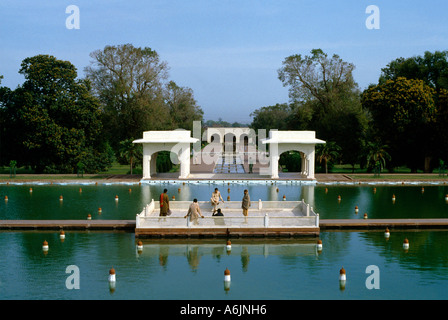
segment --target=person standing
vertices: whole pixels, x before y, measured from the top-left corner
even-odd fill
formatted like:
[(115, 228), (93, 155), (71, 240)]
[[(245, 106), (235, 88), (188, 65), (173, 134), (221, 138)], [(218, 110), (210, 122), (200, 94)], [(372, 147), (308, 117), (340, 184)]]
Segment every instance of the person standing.
[(220, 200), (224, 203), (224, 201), (218, 189), (219, 188), (215, 188), (214, 192), (213, 192), (210, 200), (213, 207), (213, 215), (216, 212), (217, 208), (218, 205)]
[(192, 204), (190, 204), (187, 214), (187, 215), (184, 216), (184, 218), (190, 217), (190, 222), (192, 222), (195, 224), (199, 223), (197, 221), (200, 215), (203, 219), (204, 217), (201, 212), (197, 199), (194, 199)]
[(243, 214), (244, 216), (248, 216), (248, 210), (251, 204), (250, 199), (250, 197), (247, 189), (244, 190), (244, 195), (242, 200), (242, 204)]
[(160, 216), (167, 216), (167, 215), (169, 208), (169, 198), (167, 194), (167, 189), (164, 189), (163, 193), (160, 196)]

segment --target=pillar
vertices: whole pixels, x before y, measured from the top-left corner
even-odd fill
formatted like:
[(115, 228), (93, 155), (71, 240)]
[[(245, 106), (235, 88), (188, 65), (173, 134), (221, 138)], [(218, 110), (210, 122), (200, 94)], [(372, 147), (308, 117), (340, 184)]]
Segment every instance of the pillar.
[(279, 163), (280, 154), (285, 150), (281, 149), (277, 143), (271, 143), (269, 146), (269, 153), (270, 165), (269, 169), (271, 174), (271, 178), (274, 179), (278, 179), (279, 177), (278, 169)]
[(300, 154), (301, 156), (301, 174), (304, 175), (305, 175), (306, 165), (306, 158), (304, 154), (304, 153), (301, 152)]
[(312, 179), (316, 178), (315, 177), (314, 175), (315, 171), (315, 154), (314, 147), (310, 154), (307, 155), (307, 168), (308, 166), (307, 178)]
[(148, 154), (148, 151), (145, 145), (143, 145), (143, 162), (142, 166), (143, 172), (143, 179), (151, 179), (150, 167), (151, 155)]
[(186, 145), (183, 145), (180, 151), (179, 157), (180, 167), (180, 174), (179, 178), (184, 179), (188, 178), (190, 174), (190, 148), (189, 144), (184, 144)]
[(157, 153), (153, 153), (150, 157), (150, 175), (153, 175), (157, 173), (157, 165), (156, 167), (157, 159)]
[(278, 169), (279, 163), (279, 156), (277, 155), (271, 155), (270, 158), (270, 164), (271, 178), (274, 179), (278, 179), (279, 177)]

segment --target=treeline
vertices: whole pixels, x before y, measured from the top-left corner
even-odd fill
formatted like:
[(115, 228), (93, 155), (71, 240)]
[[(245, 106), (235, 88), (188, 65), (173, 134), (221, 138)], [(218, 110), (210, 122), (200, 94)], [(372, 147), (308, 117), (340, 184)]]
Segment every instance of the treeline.
[(218, 121), (212, 120), (208, 120), (202, 123), (202, 127), (206, 128), (211, 127), (231, 127), (235, 128), (240, 127), (249, 127), (249, 124), (242, 123), (238, 122), (234, 122), (232, 123), (225, 121), (220, 118), (219, 117)]
[[(74, 64), (48, 55), (39, 55), (24, 59), (18, 72), (25, 77), (24, 83), (14, 89), (0, 86), (0, 166), (28, 166), (37, 173), (94, 173), (106, 170), (115, 161), (135, 167), (140, 161), (142, 147), (131, 142), (141, 137), (143, 131), (154, 130), (192, 129), (193, 121), (203, 119), (203, 111), (195, 100), (192, 89), (179, 86), (169, 78), (169, 67), (152, 48), (137, 48), (129, 44), (108, 47), (91, 53), (91, 64), (85, 68), (85, 78), (79, 79)], [(286, 58), (278, 72), (278, 78), (289, 91), (290, 102), (262, 107), (251, 113), (253, 120), (250, 125), (253, 129), (304, 130), (316, 130), (317, 137), (328, 142), (324, 145), (319, 145), (316, 151), (317, 162), (326, 170), (330, 164), (341, 163), (380, 171), (386, 168), (391, 171), (400, 166), (407, 166), (414, 172), (419, 169), (428, 172), (444, 167), (448, 156), (448, 51), (425, 52), (422, 56), (395, 59), (383, 68), (377, 83), (361, 91), (353, 76), (354, 65), (341, 59), (338, 55), (329, 56), (320, 49), (314, 49), (309, 56), (293, 55)], [(222, 126), (229, 127), (248, 126), (239, 122), (229, 123), (220, 119), (203, 122), (204, 127)], [(299, 155), (291, 154), (292, 159), (282, 155), (282, 161), (296, 167)]]
[(24, 59), (18, 72), (25, 77), (24, 83), (15, 89), (0, 86), (0, 166), (28, 166), (37, 173), (75, 173), (81, 171), (87, 173), (94, 173), (105, 170), (111, 166), (112, 162), (117, 160), (121, 163), (131, 164), (131, 173), (141, 154), (140, 145), (131, 144), (133, 140), (141, 137), (143, 131), (152, 130), (192, 129), (193, 120), (202, 120), (203, 112), (195, 100), (192, 89), (179, 86), (169, 78), (167, 63), (160, 60), (158, 53), (150, 48), (137, 48), (129, 44), (114, 46), (107, 46), (90, 54), (92, 61), (85, 69), (85, 78), (79, 80), (75, 66), (68, 61), (63, 61), (49, 55), (39, 55)]
[(392, 173), (396, 167), (407, 166), (413, 172), (420, 170), (431, 172), (437, 168), (444, 168), (448, 157), (448, 57), (448, 51), (425, 52), (423, 56), (395, 59), (382, 69), (378, 82), (361, 91), (353, 77), (354, 65), (344, 61), (337, 55), (329, 56), (320, 49), (314, 49), (309, 56), (293, 55), (284, 59), (282, 68), (278, 69), (278, 77), (289, 90), (290, 103), (262, 107), (252, 112), (253, 120), (251, 127), (255, 129), (306, 130), (316, 131), (317, 137), (328, 142), (324, 145), (317, 145), (316, 160), (325, 168), (330, 164), (338, 163), (356, 165), (380, 172), (386, 167)]

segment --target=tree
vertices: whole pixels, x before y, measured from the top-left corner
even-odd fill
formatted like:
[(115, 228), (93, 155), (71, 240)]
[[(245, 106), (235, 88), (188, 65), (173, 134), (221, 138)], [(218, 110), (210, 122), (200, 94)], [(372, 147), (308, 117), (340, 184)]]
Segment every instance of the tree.
[(440, 160), (444, 159), (444, 163), (448, 162), (448, 144), (445, 142), (448, 141), (448, 90), (441, 89), (437, 98), (438, 99), (437, 120), (436, 131), (434, 141), (434, 145), (433, 149), (437, 156)]
[(273, 106), (266, 106), (256, 110), (249, 115), (254, 118), (253, 119), (251, 126), (254, 130), (265, 129), (268, 131), (272, 129), (283, 130), (288, 130), (288, 120), (291, 116), (292, 112), (291, 106), (285, 103), (283, 104), (277, 104)]
[[(394, 166), (406, 164), (414, 171), (419, 167), (419, 162), (422, 166), (429, 161), (422, 162), (425, 158), (432, 157), (434, 143), (433, 140), (435, 130), (434, 126), (437, 109), (433, 99), (434, 95), (434, 89), (425, 84), (422, 80), (411, 80), (401, 77), (394, 80), (388, 80), (383, 84), (379, 84), (375, 86), (371, 86), (362, 93), (362, 103), (364, 108), (368, 109), (372, 117), (371, 126), (373, 130), (373, 135), (389, 146)], [(425, 166), (425, 172), (430, 170)]]
[(77, 163), (81, 162), (85, 164), (87, 172), (96, 172), (104, 169), (110, 164), (101, 133), (102, 127), (98, 100), (91, 95), (89, 81), (81, 80), (76, 80), (77, 74), (76, 69), (70, 62), (59, 60), (52, 56), (46, 55), (39, 55), (24, 59), (19, 72), (25, 76), (25, 82), (15, 90), (3, 90), (0, 96), (1, 104), (0, 120), (3, 130), (1, 147), (8, 154), (3, 157), (2, 161), (13, 158), (23, 165), (31, 165), (38, 172), (62, 172), (71, 173), (76, 171)]
[(300, 152), (296, 151), (289, 151), (281, 154), (279, 160), (279, 164), (280, 166), (284, 166), (288, 172), (300, 172), (301, 168), (301, 156)]
[(400, 77), (404, 77), (408, 79), (416, 79), (423, 80), (425, 84), (435, 89), (437, 95), (441, 89), (448, 89), (448, 51), (436, 51), (433, 53), (426, 51), (423, 56), (417, 56), (406, 58), (401, 57), (390, 62), (385, 68), (381, 69), (381, 75), (379, 79), (379, 84), (383, 84), (388, 80), (395, 80)]
[(212, 120), (208, 120), (203, 123), (203, 127), (205, 128), (212, 127), (236, 127), (234, 128), (241, 127), (248, 127), (251, 125), (237, 122), (230, 123), (219, 118), (218, 121)]
[(140, 158), (142, 157), (142, 153), (141, 146), (140, 144), (134, 144), (132, 139), (127, 139), (129, 140), (124, 140), (120, 142), (120, 156), (121, 158), (126, 160), (126, 162), (130, 164), (130, 173), (132, 176), (133, 172), (133, 168), (135, 165), (135, 161)]
[(157, 52), (148, 47), (137, 48), (130, 44), (114, 46), (107, 46), (102, 50), (96, 50), (89, 55), (93, 58), (90, 66), (85, 68), (87, 78), (91, 81), (94, 92), (101, 102), (103, 113), (103, 119), (107, 136), (112, 146), (117, 150), (119, 141), (141, 137), (142, 131), (164, 129), (171, 127), (169, 111), (164, 104), (163, 82), (168, 78), (168, 68), (167, 63), (161, 61)]
[(339, 158), (341, 149), (334, 141), (328, 141), (324, 144), (320, 144), (316, 146), (316, 159), (319, 163), (323, 163), (325, 170), (326, 175), (328, 172), (328, 163), (336, 160)]
[[(2, 116), (4, 107), (3, 98), (5, 94), (5, 92), (9, 89), (0, 86), (0, 165), (4, 164), (3, 163), (2, 141), (3, 135), (3, 131), (5, 130), (4, 117)], [(0, 84), (1, 86), (1, 81), (3, 78), (2, 74), (1, 76), (0, 74)]]
[[(400, 77), (404, 77), (408, 79), (416, 79), (421, 80), (427, 85), (434, 89), (434, 101), (437, 107), (437, 111), (433, 135), (430, 137), (433, 142), (431, 146), (432, 150), (432, 158), (426, 157), (426, 171), (432, 171), (430, 167), (435, 167), (439, 164), (439, 159), (448, 159), (448, 147), (444, 142), (448, 137), (447, 116), (446, 95), (448, 87), (448, 51), (439, 51), (431, 52), (427, 51), (421, 56), (416, 56), (408, 58), (399, 58), (392, 61), (382, 70), (379, 80), (379, 84), (384, 84), (388, 80), (396, 80)], [(431, 158), (433, 163), (428, 163)]]
[(176, 128), (182, 128), (188, 130), (193, 130), (193, 121), (202, 121), (203, 113), (202, 109), (198, 106), (194, 97), (192, 89), (178, 86), (174, 81), (170, 81), (166, 86), (165, 95), (165, 102), (169, 110), (171, 126)]
[(367, 147), (367, 163), (368, 167), (378, 169), (378, 174), (380, 174), (382, 170), (382, 169), (386, 167), (386, 161), (390, 161), (391, 157), (387, 151), (388, 147), (387, 145), (383, 145), (380, 141), (376, 141), (374, 142), (368, 142)]
[(340, 154), (344, 162), (354, 165), (359, 160), (360, 152), (364, 137), (367, 124), (367, 116), (360, 103), (360, 91), (352, 76), (355, 66), (351, 63), (345, 62), (335, 53), (331, 58), (320, 49), (313, 49), (310, 56), (293, 55), (286, 58), (283, 62), (283, 67), (278, 70), (278, 75), (284, 86), (289, 87), (289, 95), (293, 109), (292, 116), (289, 121), (289, 128), (295, 130), (314, 130), (321, 139), (335, 142), (341, 147)]
[(353, 64), (344, 61), (335, 53), (330, 60), (327, 54), (320, 49), (313, 49), (310, 56), (293, 55), (286, 58), (283, 62), (283, 68), (278, 70), (278, 78), (282, 81), (284, 86), (289, 86), (289, 95), (292, 101), (308, 101), (313, 99), (317, 99), (326, 112), (335, 102), (337, 97), (351, 92), (357, 86), (353, 78), (352, 73), (355, 68)]

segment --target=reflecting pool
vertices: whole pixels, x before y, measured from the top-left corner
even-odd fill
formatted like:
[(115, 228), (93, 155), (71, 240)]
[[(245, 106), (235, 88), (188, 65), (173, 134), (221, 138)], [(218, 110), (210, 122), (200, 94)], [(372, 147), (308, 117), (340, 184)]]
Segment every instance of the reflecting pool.
[[(178, 300), (203, 299), (213, 300), (230, 299), (238, 300), (265, 299), (285, 300), (296, 299), (448, 299), (448, 245), (448, 231), (393, 231), (387, 241), (382, 231), (360, 232), (321, 232), (320, 238), (323, 242), (323, 252), (317, 252), (315, 240), (282, 239), (232, 239), (232, 249), (227, 253), (225, 240), (145, 240), (142, 252), (137, 252), (134, 232), (66, 231), (66, 240), (60, 241), (58, 232), (22, 232), (6, 231), (0, 232), (0, 299), (94, 299), (174, 299)], [(207, 201), (215, 187), (219, 188), (224, 199), (241, 201), (244, 189), (248, 189), (252, 201), (282, 200), (284, 194), (287, 200), (304, 200), (312, 205), (322, 218), (362, 219), (365, 212), (371, 218), (444, 218), (448, 216), (448, 203), (444, 200), (448, 190), (447, 185), (349, 185), (253, 184), (241, 183), (217, 184), (211, 183), (111, 184), (106, 183), (66, 184), (0, 184), (0, 219), (85, 219), (89, 213), (93, 219), (134, 219), (143, 207), (167, 188), (170, 199)], [(116, 283), (114, 289), (109, 286), (108, 275), (110, 268), (116, 269)], [(347, 281), (344, 290), (339, 283), (339, 269), (346, 269)], [(231, 271), (230, 289), (226, 290), (223, 279), (226, 267)], [(78, 275), (80, 289), (69, 289), (71, 283), (76, 281)], [(402, 244), (406, 237), (410, 243), (410, 250), (404, 251)], [(49, 250), (45, 254), (41, 247), (44, 240), (49, 242)], [(380, 289), (369, 289), (369, 283), (375, 283)], [(359, 213), (355, 214), (355, 206), (359, 206)]]
[[(66, 232), (66, 240), (60, 241), (58, 232), (0, 232), (0, 251), (3, 257), (0, 263), (0, 299), (160, 299), (211, 300), (230, 299), (240, 300), (263, 299), (273, 300), (306, 299), (448, 299), (448, 269), (447, 231), (392, 232), (388, 240), (382, 232), (322, 232), (323, 251), (318, 252), (314, 241), (300, 240), (256, 240), (232, 239), (231, 252), (227, 252), (225, 240), (160, 240), (144, 241), (142, 252), (136, 250), (134, 234), (122, 232)], [(116, 288), (111, 288), (108, 281), (108, 272), (113, 267), (116, 272)], [(342, 267), (346, 270), (347, 279), (344, 290), (339, 284), (339, 271)], [(227, 267), (231, 273), (231, 280), (229, 289), (224, 284), (224, 271)], [(372, 280), (373, 274), (365, 272), (369, 265), (377, 267), (376, 279)], [(402, 245), (404, 238), (409, 239), (410, 247), (406, 252)], [(46, 253), (42, 250), (43, 240), (48, 241), (49, 249)], [(375, 282), (379, 289), (370, 289), (365, 284)], [(74, 279), (73, 265), (78, 269), (78, 279)], [(79, 289), (68, 289), (78, 280)]]
[[(283, 196), (288, 200), (304, 200), (312, 206), (322, 219), (362, 219), (365, 212), (371, 218), (448, 218), (448, 202), (444, 200), (448, 190), (447, 185), (412, 186), (390, 185), (362, 185), (358, 186), (334, 185), (293, 185), (289, 184), (279, 185), (269, 183), (263, 184), (224, 184), (204, 183), (200, 184), (162, 183), (155, 185), (141, 184), (84, 184), (83, 185), (63, 184), (18, 184), (12, 185), (0, 184), (0, 219), (85, 219), (89, 213), (93, 219), (133, 219), (151, 199), (157, 199), (164, 188), (167, 188), (170, 199), (190, 201), (196, 198), (200, 201), (208, 201), (215, 187), (219, 188), (224, 200), (241, 201), (244, 189), (248, 189), (252, 202), (259, 201), (282, 200)], [(355, 206), (359, 207), (359, 213), (355, 215)], [(9, 196), (7, 202), (3, 200), (5, 196)], [(103, 209), (101, 213), (97, 212), (99, 208)], [(118, 202), (114, 199), (118, 195)], [(396, 200), (392, 201), (393, 194)], [(341, 201), (337, 200), (341, 195)], [(59, 200), (62, 195), (63, 201)]]

